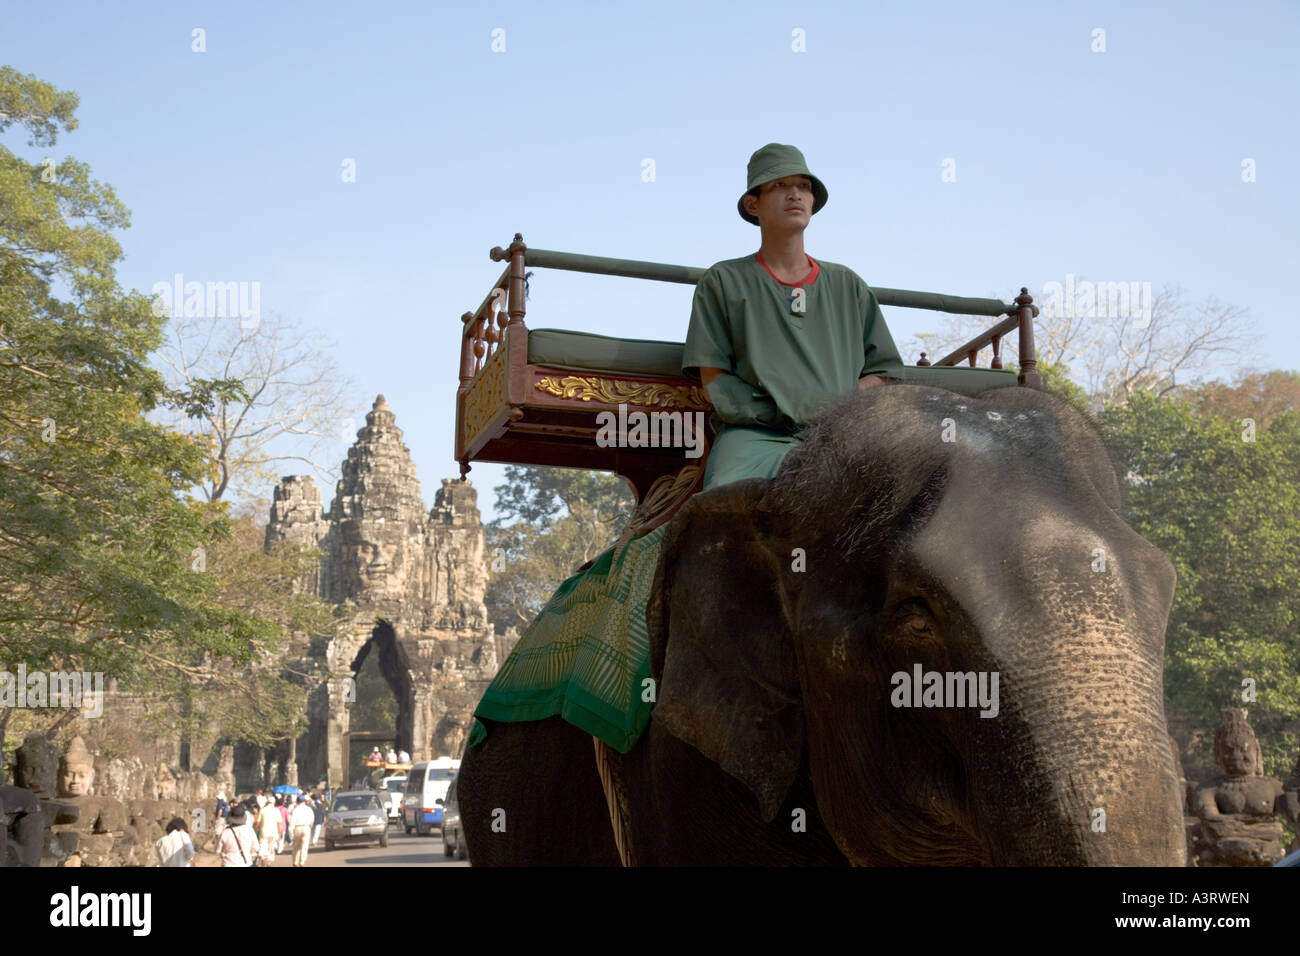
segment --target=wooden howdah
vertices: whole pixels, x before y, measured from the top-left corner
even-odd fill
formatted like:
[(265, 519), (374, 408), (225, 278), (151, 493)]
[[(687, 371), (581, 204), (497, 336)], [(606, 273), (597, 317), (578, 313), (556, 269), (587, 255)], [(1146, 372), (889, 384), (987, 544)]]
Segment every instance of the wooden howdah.
[[(600, 411), (618, 413), (619, 404), (645, 412), (703, 412), (706, 423), (711, 406), (702, 385), (682, 375), (660, 376), (609, 369), (576, 370), (529, 363), (528, 330), (524, 322), (526, 269), (541, 267), (694, 284), (706, 269), (527, 248), (518, 233), (508, 247), (491, 249), (491, 259), (508, 263), (477, 309), (464, 313), (456, 412), (455, 454), (463, 479), (474, 461), (567, 467), (614, 472), (629, 481), (639, 506), (623, 537), (642, 532), (668, 519), (702, 485), (705, 457), (685, 458), (682, 449), (600, 447), (596, 440)], [(987, 345), (993, 350), (990, 368), (1001, 369), (1000, 339), (1009, 332), (1018, 332), (1020, 386), (1041, 387), (1034, 348), (1032, 319), (1039, 313), (1025, 287), (1010, 305), (993, 299), (972, 299), (873, 287), (880, 304), (1006, 318), (933, 365), (957, 365), (963, 358), (974, 367), (976, 354)], [(923, 353), (918, 365), (930, 366)]]

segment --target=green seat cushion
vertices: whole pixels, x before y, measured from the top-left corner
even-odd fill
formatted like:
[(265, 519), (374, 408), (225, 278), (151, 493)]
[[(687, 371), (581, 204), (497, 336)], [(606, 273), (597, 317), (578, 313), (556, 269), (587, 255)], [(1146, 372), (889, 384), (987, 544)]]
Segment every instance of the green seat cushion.
[[(683, 344), (656, 340), (626, 339), (587, 333), (550, 329), (530, 329), (528, 333), (528, 362), (532, 364), (577, 371), (599, 371), (681, 378)], [(974, 395), (987, 389), (1017, 385), (1017, 376), (1014, 371), (960, 366), (905, 366), (902, 372), (902, 379), (910, 384), (936, 387), (966, 395)]]
[(681, 378), (683, 344), (653, 340), (625, 339), (587, 333), (548, 329), (529, 329), (528, 334), (528, 362), (532, 364), (581, 371), (613, 371), (634, 374)]

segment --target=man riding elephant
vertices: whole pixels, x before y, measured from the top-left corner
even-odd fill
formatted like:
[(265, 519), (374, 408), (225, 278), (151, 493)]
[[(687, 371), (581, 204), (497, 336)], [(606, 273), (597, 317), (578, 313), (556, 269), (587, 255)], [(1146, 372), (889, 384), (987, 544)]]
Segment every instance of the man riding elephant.
[[(457, 784), (469, 859), (477, 864), (1183, 865), (1186, 857), (1179, 790), (1162, 699), (1164, 633), (1176, 579), (1169, 560), (1122, 521), (1122, 484), (1095, 429), (1068, 404), (1036, 389), (996, 387), (961, 395), (938, 382), (875, 388), (887, 379), (909, 379), (870, 288), (849, 269), (806, 256), (802, 232), (828, 195), (795, 148), (772, 143), (753, 154), (739, 214), (763, 230), (760, 253), (714, 264), (698, 282), (682, 366), (703, 382), (714, 408), (716, 432), (703, 487), (673, 518), (566, 581), (525, 635), (484, 696)], [(1016, 508), (1009, 524), (994, 495)]]
[[(751, 154), (746, 193), (738, 200), (739, 215), (762, 230), (759, 252), (713, 265), (697, 284), (682, 362), (686, 376), (701, 379), (714, 407), (715, 441), (706, 464), (705, 490), (745, 478), (774, 476), (784, 455), (798, 443), (797, 433), (825, 403), (902, 375), (902, 363), (871, 289), (850, 268), (814, 259), (804, 253), (803, 235), (811, 217), (827, 203), (827, 187), (809, 172), (802, 153), (793, 146), (771, 143)], [(639, 687), (648, 678), (645, 612), (665, 526), (611, 547), (559, 587), (497, 674), (477, 706), (469, 746), (480, 744), (490, 723), (540, 720), (558, 714), (621, 752), (633, 746), (649, 718), (648, 702)]]
[(758, 253), (715, 263), (697, 283), (683, 357), (683, 374), (702, 381), (714, 407), (715, 438), (706, 467), (704, 489), (749, 477), (772, 477), (787, 452), (799, 441), (795, 435), (828, 400), (899, 377), (902, 362), (871, 288), (851, 269), (831, 262), (815, 260), (804, 251), (804, 234), (812, 216), (825, 206), (829, 195), (822, 181), (809, 172), (802, 153), (793, 146), (771, 143), (754, 152), (748, 164), (748, 191), (737, 201), (740, 216), (761, 229), (761, 247)]

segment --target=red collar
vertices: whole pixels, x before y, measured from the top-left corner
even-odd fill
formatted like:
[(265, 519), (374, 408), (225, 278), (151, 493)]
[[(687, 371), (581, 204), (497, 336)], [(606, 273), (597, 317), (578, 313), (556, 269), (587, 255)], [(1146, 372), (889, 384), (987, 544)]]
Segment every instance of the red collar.
[(805, 253), (806, 258), (810, 264), (810, 272), (797, 282), (791, 283), (782, 281), (774, 275), (764, 260), (761, 253), (756, 253), (757, 261), (776, 282), (789, 287), (796, 287), (814, 284), (821, 269), (818, 263)]

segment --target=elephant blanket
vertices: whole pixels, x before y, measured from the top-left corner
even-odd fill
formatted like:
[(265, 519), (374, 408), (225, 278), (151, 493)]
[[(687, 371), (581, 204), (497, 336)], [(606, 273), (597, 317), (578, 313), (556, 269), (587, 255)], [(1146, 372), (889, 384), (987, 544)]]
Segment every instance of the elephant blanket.
[[(614, 546), (597, 557), (591, 567), (567, 579), (522, 636), (479, 702), (474, 717), (501, 722), (535, 721), (558, 715), (624, 754), (632, 748), (649, 722), (654, 696), (650, 680), (649, 647), (646, 612), (667, 523), (627, 543), (620, 551)], [(468, 742), (471, 747), (485, 739), (487, 728), (477, 719)]]

